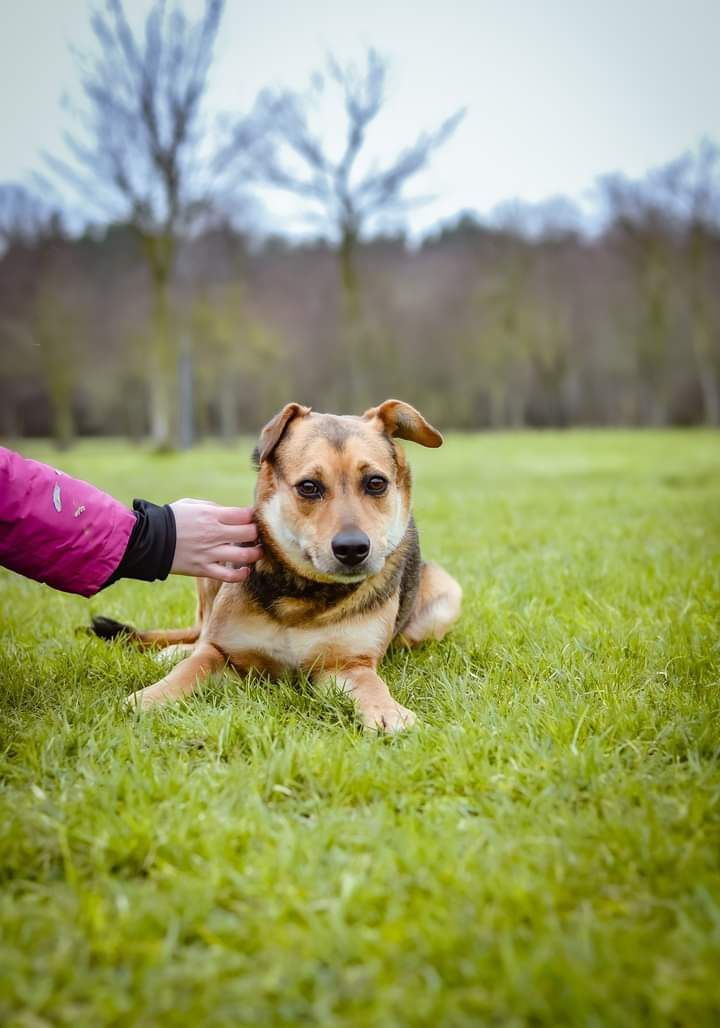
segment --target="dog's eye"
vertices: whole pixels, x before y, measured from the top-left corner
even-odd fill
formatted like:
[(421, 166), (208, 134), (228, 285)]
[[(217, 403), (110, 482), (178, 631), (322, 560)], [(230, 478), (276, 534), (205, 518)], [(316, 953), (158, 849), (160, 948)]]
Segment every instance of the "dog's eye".
[(308, 499), (317, 499), (321, 498), (324, 492), (322, 484), (315, 480), (304, 480), (296, 485), (296, 490), (301, 497)]
[(384, 494), (386, 492), (388, 485), (388, 481), (383, 476), (375, 475), (368, 478), (365, 483), (365, 489), (367, 493), (377, 496)]

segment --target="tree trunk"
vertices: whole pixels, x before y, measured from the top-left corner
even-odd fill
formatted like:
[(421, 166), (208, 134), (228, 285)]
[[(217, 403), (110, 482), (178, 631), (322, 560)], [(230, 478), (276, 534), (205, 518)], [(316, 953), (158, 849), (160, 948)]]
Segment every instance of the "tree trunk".
[(150, 407), (149, 412), (150, 434), (153, 447), (157, 452), (168, 452), (175, 448), (178, 432), (177, 402), (178, 380), (178, 355), (174, 337), (170, 306), (170, 293), (171, 277), (174, 260), (174, 241), (167, 235), (142, 237), (152, 288), (152, 337), (148, 364), (149, 382), (148, 396)]
[(338, 254), (343, 295), (343, 333), (345, 368), (340, 371), (345, 376), (347, 384), (347, 398), (351, 410), (359, 409), (367, 399), (361, 358), (362, 328), (359, 281), (355, 264), (356, 233), (352, 230), (347, 228), (343, 233)]
[(162, 273), (153, 278), (154, 298), (152, 346), (151, 350), (149, 399), (150, 403), (150, 424), (151, 440), (154, 448), (159, 451), (168, 451), (174, 449), (174, 437), (172, 384), (175, 376), (176, 363), (173, 359), (173, 349), (170, 334), (169, 311), (169, 283)]
[(68, 450), (72, 443), (75, 435), (75, 427), (72, 406), (72, 391), (70, 383), (66, 376), (60, 374), (51, 376), (49, 387), (52, 409), (52, 429), (54, 442), (58, 450)]
[(180, 350), (178, 366), (178, 400), (178, 440), (180, 448), (184, 450), (192, 447), (195, 435), (194, 426), (193, 375), (192, 349), (190, 338), (187, 331), (183, 331), (180, 338)]
[(45, 376), (51, 409), (51, 429), (54, 442), (58, 449), (67, 450), (74, 440), (75, 426), (72, 406), (74, 365), (71, 354), (67, 350), (67, 339), (62, 335), (56, 335), (56, 327), (46, 324), (38, 331), (37, 338), (43, 358)]

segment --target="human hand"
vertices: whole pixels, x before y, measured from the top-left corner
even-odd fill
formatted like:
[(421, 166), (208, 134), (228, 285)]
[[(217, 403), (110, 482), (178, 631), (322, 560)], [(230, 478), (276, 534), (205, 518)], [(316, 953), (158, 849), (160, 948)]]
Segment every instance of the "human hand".
[(246, 565), (251, 565), (262, 556), (261, 545), (240, 548), (240, 544), (257, 543), (257, 529), (253, 520), (254, 512), (252, 508), (221, 507), (209, 501), (184, 498), (170, 504), (176, 522), (176, 548), (170, 573), (212, 578), (227, 582), (238, 582), (247, 578), (251, 572), (250, 566), (228, 567), (223, 562)]

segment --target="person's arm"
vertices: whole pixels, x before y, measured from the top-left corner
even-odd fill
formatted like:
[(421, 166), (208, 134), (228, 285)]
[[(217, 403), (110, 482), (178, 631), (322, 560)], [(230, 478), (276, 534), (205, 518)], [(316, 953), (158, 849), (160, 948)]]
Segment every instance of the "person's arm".
[(117, 500), (86, 482), (71, 477), (45, 464), (23, 457), (15, 452), (0, 448), (0, 564), (28, 577), (48, 584), (55, 588), (88, 596), (98, 591), (120, 563), (136, 522), (135, 515)]
[(218, 562), (231, 560), (249, 565), (260, 557), (259, 547), (237, 549), (237, 545), (251, 543), (257, 538), (250, 508), (221, 508), (207, 502), (182, 500), (164, 507), (136, 500), (134, 512), (93, 485), (0, 447), (0, 565), (61, 590), (90, 596), (123, 576), (149, 580), (166, 577), (170, 573), (207, 575), (225, 580), (239, 581), (249, 573), (247, 568), (231, 569)]
[[(169, 573), (210, 578), (231, 582), (241, 581), (250, 574), (250, 565), (260, 558), (262, 552), (257, 544), (257, 530), (253, 520), (253, 508), (222, 507), (209, 501), (186, 498), (161, 507), (144, 500), (135, 500), (133, 506), (137, 520), (122, 560), (105, 585), (109, 585), (122, 578), (134, 578), (148, 581), (167, 578)], [(244, 565), (239, 567), (229, 567), (227, 562)]]

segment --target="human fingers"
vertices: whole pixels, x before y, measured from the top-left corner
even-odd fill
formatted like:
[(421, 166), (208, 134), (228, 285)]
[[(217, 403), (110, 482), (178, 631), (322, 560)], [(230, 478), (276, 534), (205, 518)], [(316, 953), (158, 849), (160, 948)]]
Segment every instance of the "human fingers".
[(253, 522), (239, 525), (222, 525), (222, 528), (214, 529), (214, 535), (225, 542), (240, 545), (238, 544), (252, 543), (256, 541), (258, 537), (257, 525)]
[(215, 507), (213, 513), (219, 522), (225, 525), (245, 525), (253, 521), (255, 511), (253, 507)]
[(251, 568), (244, 566), (235, 569), (222, 564), (212, 563), (207, 566), (203, 575), (220, 581), (233, 583), (240, 582), (248, 578), (251, 572)]
[(217, 562), (226, 561), (230, 561), (237, 564), (251, 564), (260, 559), (263, 554), (263, 550), (261, 546), (246, 547), (240, 547), (229, 545), (220, 545), (213, 548), (210, 554), (212, 560)]

